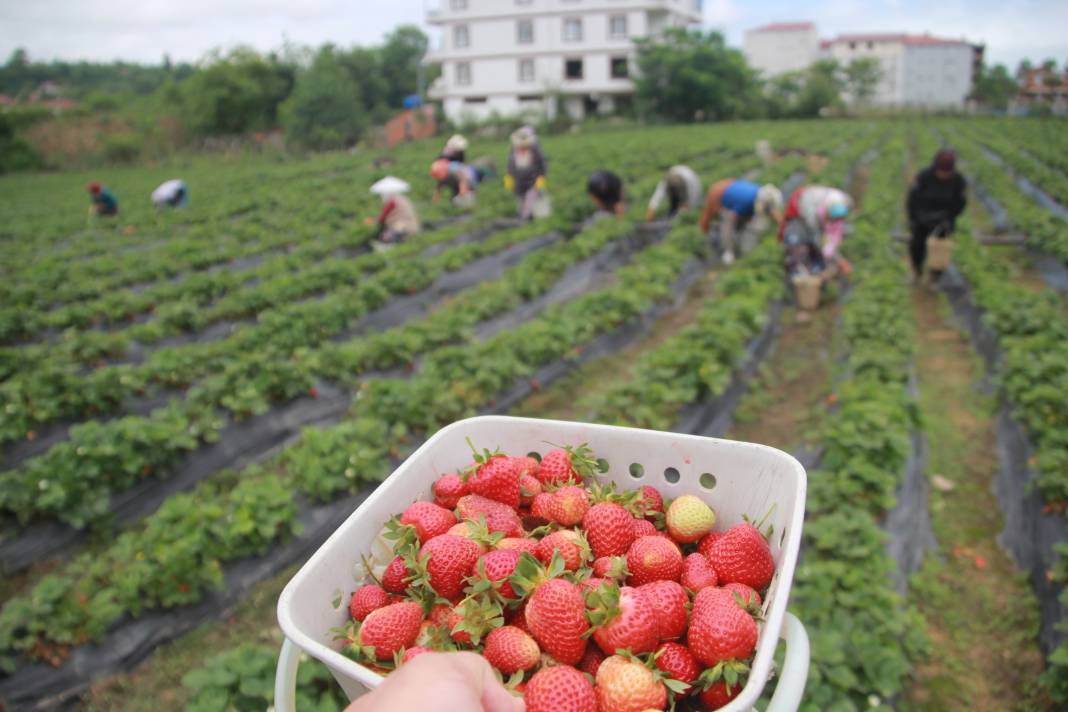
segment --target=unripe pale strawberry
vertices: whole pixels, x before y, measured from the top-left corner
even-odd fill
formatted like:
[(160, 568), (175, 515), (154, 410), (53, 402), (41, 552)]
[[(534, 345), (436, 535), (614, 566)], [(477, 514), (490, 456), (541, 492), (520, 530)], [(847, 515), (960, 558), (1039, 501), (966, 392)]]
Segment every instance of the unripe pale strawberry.
[(715, 523), (715, 516), (711, 508), (696, 496), (690, 495), (683, 495), (672, 502), (667, 511), (666, 516), (667, 530), (673, 539), (680, 543), (688, 543), (697, 542), (711, 530)]
[(605, 660), (598, 669), (595, 687), (599, 712), (641, 712), (645, 710), (663, 710), (667, 703), (667, 690), (663, 683), (657, 679), (651, 670), (639, 662), (617, 655), (613, 655)]
[(497, 543), (496, 548), (502, 550), (515, 550), (521, 553), (526, 553), (535, 554), (539, 543), (536, 539), (521, 537), (507, 537), (502, 539)]

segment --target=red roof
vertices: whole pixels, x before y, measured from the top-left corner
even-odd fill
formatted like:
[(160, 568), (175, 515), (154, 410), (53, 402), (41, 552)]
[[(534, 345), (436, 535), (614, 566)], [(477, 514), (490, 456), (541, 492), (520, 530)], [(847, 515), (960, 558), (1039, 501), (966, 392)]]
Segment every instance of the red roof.
[(851, 42), (882, 42), (899, 43), (909, 45), (968, 45), (969, 43), (963, 40), (959, 40), (939, 38), (928, 35), (910, 35), (902, 33), (885, 33), (881, 34), (864, 34), (842, 35), (829, 41), (829, 44), (839, 44)]
[(815, 28), (814, 24), (810, 22), (783, 22), (781, 23), (774, 23), (752, 29), (747, 32), (753, 33), (776, 32), (803, 31), (811, 30)]

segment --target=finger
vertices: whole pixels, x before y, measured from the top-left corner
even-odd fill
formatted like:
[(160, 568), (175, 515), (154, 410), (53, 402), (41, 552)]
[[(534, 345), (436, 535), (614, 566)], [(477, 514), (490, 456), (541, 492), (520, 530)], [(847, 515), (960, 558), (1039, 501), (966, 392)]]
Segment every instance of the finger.
[(480, 692), (480, 700), (485, 712), (523, 712), (525, 706), (522, 699), (511, 694), (498, 680), (492, 668), (483, 657), (472, 653), (455, 653), (449, 655), (453, 663), (463, 668), (464, 672)]

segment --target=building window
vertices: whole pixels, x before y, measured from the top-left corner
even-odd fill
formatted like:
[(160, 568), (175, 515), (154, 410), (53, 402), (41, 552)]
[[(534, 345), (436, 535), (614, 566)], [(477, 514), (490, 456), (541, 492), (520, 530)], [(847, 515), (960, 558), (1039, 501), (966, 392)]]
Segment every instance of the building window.
[(461, 62), (456, 64), (456, 85), (471, 85), (471, 68), (469, 62)]
[(856, 42), (851, 42), (849, 43), (849, 47), (851, 50), (855, 50), (856, 48)]
[(609, 15), (609, 37), (612, 39), (626, 39), (628, 35), (627, 30), (627, 15)]
[(578, 42), (582, 40), (582, 20), (579, 18), (565, 18), (563, 22), (563, 39), (567, 42)]
[(627, 57), (614, 57), (610, 59), (610, 77), (616, 79), (624, 79), (629, 77), (629, 65)]
[(535, 67), (533, 59), (520, 59), (518, 65), (518, 78), (519, 82), (529, 83), (535, 81)]
[(565, 59), (564, 76), (565, 80), (581, 80), (583, 77), (583, 59)]
[(488, 101), (487, 97), (481, 96), (483, 97), (468, 97), (464, 98), (464, 104), (484, 104)]
[(467, 25), (456, 25), (453, 29), (453, 43), (455, 48), (464, 48), (468, 47), (470, 43), (469, 38), (469, 30)]
[(530, 44), (534, 42), (534, 28), (532, 20), (519, 20), (517, 23), (517, 43), (522, 44)]
[(453, 10), (467, 10), (467, 0), (450, 0), (450, 8)]
[(515, 4), (520, 6), (531, 5), (533, 0), (515, 0)]

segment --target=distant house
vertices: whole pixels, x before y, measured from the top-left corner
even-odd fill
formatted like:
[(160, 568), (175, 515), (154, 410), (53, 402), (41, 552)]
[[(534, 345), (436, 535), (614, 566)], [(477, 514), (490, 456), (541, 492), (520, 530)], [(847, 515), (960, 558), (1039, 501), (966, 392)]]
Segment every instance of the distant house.
[(1019, 91), (1010, 108), (1013, 113), (1025, 113), (1037, 107), (1048, 107), (1055, 115), (1068, 115), (1068, 70), (1063, 72), (1041, 68), (1026, 71), (1019, 79)]
[(424, 106), (405, 111), (389, 120), (384, 127), (387, 145), (391, 148), (401, 143), (433, 137), (437, 132), (437, 127), (433, 107)]
[(743, 51), (750, 66), (758, 70), (766, 77), (772, 77), (789, 72), (803, 70), (809, 66), (817, 59), (819, 50), (819, 40), (815, 24), (810, 22), (780, 22), (748, 30), (745, 34)]

